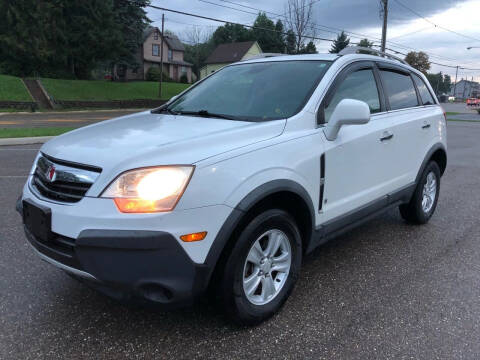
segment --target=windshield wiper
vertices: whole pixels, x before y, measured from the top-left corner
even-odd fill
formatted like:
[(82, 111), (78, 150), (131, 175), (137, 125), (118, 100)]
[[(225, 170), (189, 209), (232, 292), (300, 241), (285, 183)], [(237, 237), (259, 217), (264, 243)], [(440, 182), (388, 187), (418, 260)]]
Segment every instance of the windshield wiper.
[(162, 107), (164, 108), (155, 109), (150, 112), (155, 114), (162, 113), (167, 113), (173, 115), (177, 115), (178, 113), (173, 111), (168, 107)]
[(180, 111), (176, 112), (176, 114), (181, 115), (191, 115), (205, 117), (219, 118), (223, 119), (234, 120), (242, 120), (237, 117), (229, 115), (214, 113), (210, 113), (209, 111), (205, 110), (200, 110), (198, 111)]

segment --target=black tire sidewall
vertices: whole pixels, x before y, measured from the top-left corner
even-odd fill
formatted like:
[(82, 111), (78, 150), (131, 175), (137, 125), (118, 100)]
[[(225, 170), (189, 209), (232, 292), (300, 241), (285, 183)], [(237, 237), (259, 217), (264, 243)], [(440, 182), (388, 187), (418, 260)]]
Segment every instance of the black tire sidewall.
[[(420, 181), (416, 190), (414, 198), (414, 209), (417, 221), (421, 223), (426, 223), (431, 217), (435, 211), (437, 204), (440, 192), (440, 170), (436, 162), (431, 161), (426, 167), (423, 173)], [(423, 189), (427, 181), (427, 175), (432, 172), (436, 179), (436, 192), (433, 206), (432, 207), (429, 212), (425, 213), (422, 206), (423, 193)]]
[[(293, 219), (287, 212), (277, 209), (272, 209), (264, 212), (255, 217), (245, 228), (242, 232), (232, 250), (227, 262), (222, 283), (224, 305), (228, 315), (237, 322), (246, 325), (251, 325), (256, 324), (270, 317), (280, 309), (292, 291), (300, 271), (302, 258), (302, 246), (300, 233)], [(279, 293), (273, 300), (266, 304), (262, 305), (256, 305), (252, 303), (247, 299), (243, 289), (243, 273), (245, 261), (249, 251), (254, 242), (264, 233), (272, 229), (277, 229), (283, 231), (287, 236), (289, 240), (292, 253), (292, 261), (289, 274), (286, 282)]]

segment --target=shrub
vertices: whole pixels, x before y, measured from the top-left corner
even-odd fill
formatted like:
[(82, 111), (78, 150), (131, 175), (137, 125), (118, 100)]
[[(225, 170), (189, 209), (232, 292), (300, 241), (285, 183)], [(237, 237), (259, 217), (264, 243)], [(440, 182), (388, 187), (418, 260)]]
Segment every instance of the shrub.
[(182, 74), (180, 78), (180, 82), (183, 83), (188, 83), (188, 78), (187, 74)]
[[(160, 79), (160, 75), (161, 73), (160, 68), (156, 67), (150, 67), (147, 72), (146, 76), (146, 80), (149, 81), (159, 81)], [(170, 82), (172, 81), (164, 72), (163, 75), (163, 81)]]

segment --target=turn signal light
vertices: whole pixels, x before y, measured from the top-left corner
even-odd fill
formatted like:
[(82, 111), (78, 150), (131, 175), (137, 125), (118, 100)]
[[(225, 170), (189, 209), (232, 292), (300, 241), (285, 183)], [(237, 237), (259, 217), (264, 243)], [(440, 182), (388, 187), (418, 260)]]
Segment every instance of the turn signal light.
[(202, 232), (188, 234), (180, 236), (180, 239), (185, 242), (191, 242), (200, 241), (204, 239), (208, 233), (205, 231)]

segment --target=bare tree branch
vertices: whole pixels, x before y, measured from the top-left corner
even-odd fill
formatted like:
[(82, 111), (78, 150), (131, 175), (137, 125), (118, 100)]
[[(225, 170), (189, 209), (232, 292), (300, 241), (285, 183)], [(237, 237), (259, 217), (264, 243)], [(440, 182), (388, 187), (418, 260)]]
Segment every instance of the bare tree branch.
[(313, 22), (313, 0), (288, 0), (286, 7), (286, 22), (288, 26), (296, 35), (296, 50), (298, 53), (304, 45), (306, 36), (315, 36), (315, 28)]

